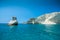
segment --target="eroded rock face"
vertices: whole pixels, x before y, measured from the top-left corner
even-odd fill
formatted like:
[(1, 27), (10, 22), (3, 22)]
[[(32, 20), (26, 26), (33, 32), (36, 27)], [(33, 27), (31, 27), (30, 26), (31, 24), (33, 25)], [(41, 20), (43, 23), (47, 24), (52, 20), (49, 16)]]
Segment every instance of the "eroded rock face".
[(44, 15), (37, 17), (36, 21), (39, 23), (44, 24), (60, 24), (60, 12), (54, 12), (52, 13), (44, 14)]
[(16, 17), (12, 17), (12, 21), (11, 19), (10, 22), (9, 21), (8, 25), (18, 25), (18, 22)]
[(35, 18), (30, 18), (27, 22), (27, 24), (35, 24)]

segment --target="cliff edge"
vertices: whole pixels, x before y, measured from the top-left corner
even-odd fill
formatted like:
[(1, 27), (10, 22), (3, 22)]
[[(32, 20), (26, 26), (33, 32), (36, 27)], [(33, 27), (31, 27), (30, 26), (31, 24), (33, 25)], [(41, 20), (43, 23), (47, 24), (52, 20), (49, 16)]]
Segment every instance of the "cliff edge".
[(36, 22), (40, 23), (41, 24), (60, 24), (60, 12), (51, 12), (53, 13), (48, 13), (40, 16), (36, 18)]

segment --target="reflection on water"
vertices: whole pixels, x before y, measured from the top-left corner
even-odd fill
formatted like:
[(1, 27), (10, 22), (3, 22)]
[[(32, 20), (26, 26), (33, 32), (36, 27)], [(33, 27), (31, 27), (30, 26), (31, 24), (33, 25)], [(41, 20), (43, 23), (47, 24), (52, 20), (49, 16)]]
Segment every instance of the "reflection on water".
[(56, 26), (52, 25), (48, 25), (50, 24), (46, 25), (45, 26), (45, 30), (43, 31), (49, 32), (53, 32), (52, 29), (52, 28)]
[(9, 26), (5, 24), (0, 24), (0, 40), (59, 40), (60, 38), (60, 25), (48, 25), (36, 24), (20, 24), (17, 26)]
[(45, 30), (49, 35), (50, 36), (56, 40), (59, 40), (60, 38), (60, 30), (59, 32), (60, 28), (60, 25), (59, 24), (57, 25), (45, 25)]
[(18, 26), (8, 26), (10, 27), (9, 31), (12, 32), (16, 31), (17, 27)]

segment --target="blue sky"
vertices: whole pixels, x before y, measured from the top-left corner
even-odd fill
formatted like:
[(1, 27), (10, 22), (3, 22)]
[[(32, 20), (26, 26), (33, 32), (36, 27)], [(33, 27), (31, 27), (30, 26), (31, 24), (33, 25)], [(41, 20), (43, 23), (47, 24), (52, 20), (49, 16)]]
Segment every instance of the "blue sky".
[(19, 22), (19, 23), (27, 21), (29, 19), (34, 17), (35, 18), (43, 14), (53, 12), (60, 12), (60, 1), (58, 0), (0, 0), (0, 23), (8, 23), (11, 19), (12, 16), (16, 16)]

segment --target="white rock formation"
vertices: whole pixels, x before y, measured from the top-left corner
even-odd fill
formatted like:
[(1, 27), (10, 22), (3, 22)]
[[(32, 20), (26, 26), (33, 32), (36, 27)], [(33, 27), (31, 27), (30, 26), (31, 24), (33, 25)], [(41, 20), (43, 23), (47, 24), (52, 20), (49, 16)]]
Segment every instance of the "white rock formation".
[(12, 17), (12, 21), (11, 19), (10, 22), (9, 21), (8, 25), (17, 25), (18, 23), (17, 18), (16, 17)]
[(16, 20), (10, 20), (9, 24), (11, 25), (16, 23), (18, 21)]
[(44, 15), (37, 17), (36, 21), (41, 24), (60, 24), (60, 12), (55, 12), (51, 13), (45, 14)]

